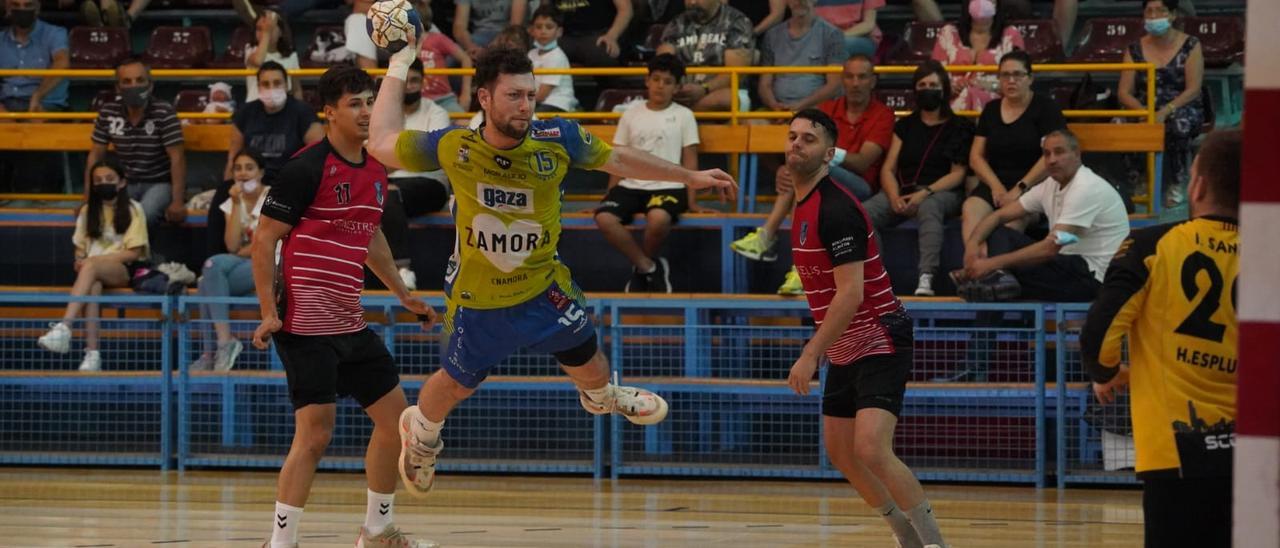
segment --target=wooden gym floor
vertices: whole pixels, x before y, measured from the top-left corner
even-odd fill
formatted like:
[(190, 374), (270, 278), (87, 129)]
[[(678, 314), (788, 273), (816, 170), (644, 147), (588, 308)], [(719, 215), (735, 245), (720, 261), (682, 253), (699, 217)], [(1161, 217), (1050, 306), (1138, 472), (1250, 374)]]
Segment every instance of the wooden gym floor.
[[(597, 481), (581, 478), (443, 475), (430, 497), (416, 501), (401, 491), (394, 514), (403, 530), (448, 546), (529, 547), (893, 547), (888, 529), (845, 484), (834, 482), (643, 480)], [(0, 468), (0, 546), (188, 547), (259, 546), (269, 533), (276, 474), (269, 472), (163, 472), (147, 470)], [(958, 548), (1043, 547), (1134, 547), (1142, 544), (1140, 493), (1135, 490), (1070, 489), (1062, 491), (1021, 487), (925, 485), (949, 543)], [(322, 473), (318, 478), (300, 528), (301, 546), (351, 546), (365, 509), (364, 477), (353, 473)]]

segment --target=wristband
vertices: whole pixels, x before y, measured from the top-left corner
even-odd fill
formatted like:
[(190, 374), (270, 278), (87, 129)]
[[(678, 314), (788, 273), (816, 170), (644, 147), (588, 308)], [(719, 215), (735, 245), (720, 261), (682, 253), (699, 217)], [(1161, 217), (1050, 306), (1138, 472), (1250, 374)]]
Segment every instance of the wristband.
[(411, 48), (405, 47), (391, 56), (389, 60), (389, 64), (386, 75), (392, 77), (399, 79), (403, 82), (407, 81), (407, 75), (410, 68), (413, 63), (417, 58), (417, 54), (415, 48)]
[(847, 155), (847, 151), (842, 148), (836, 147), (835, 150), (836, 151), (834, 156), (830, 163), (832, 167), (840, 166), (843, 162)]

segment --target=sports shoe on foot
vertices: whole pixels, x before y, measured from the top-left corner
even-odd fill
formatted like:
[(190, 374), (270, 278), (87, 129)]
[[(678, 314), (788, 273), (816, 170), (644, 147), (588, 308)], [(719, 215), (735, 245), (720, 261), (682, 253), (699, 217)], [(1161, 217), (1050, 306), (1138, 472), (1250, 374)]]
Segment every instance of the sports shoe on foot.
[(87, 350), (83, 359), (79, 367), (79, 371), (86, 372), (95, 372), (101, 370), (101, 360), (99, 350)]
[(649, 283), (651, 278), (651, 273), (642, 273), (633, 267), (631, 277), (624, 287), (624, 293), (646, 293), (650, 291)]
[(1021, 294), (1021, 286), (1017, 279), (1008, 271), (1001, 269), (992, 272), (979, 280), (971, 280), (957, 287), (957, 292), (966, 302), (1001, 302), (1008, 301), (1018, 298)]
[(411, 495), (419, 497), (425, 496), (433, 486), (436, 460), (443, 447), (443, 439), (438, 439), (435, 446), (429, 447), (420, 442), (412, 429), (413, 422), (422, 415), (416, 406), (410, 406), (403, 411), (400, 417), (400, 434), (402, 445), (399, 461), (400, 475), (407, 490)]
[(404, 285), (411, 291), (416, 290), (416, 275), (412, 270), (407, 267), (401, 267), (398, 271)]
[[(272, 543), (271, 542), (269, 538), (267, 541), (265, 541), (261, 548), (271, 548)], [(298, 544), (293, 542), (292, 547), (293, 548), (298, 548)]]
[(397, 548), (437, 548), (441, 545), (433, 541), (409, 538), (392, 523), (379, 535), (370, 535), (364, 527), (360, 528), (359, 536), (354, 547), (356, 548), (390, 547)]
[(787, 273), (783, 283), (777, 290), (777, 294), (785, 296), (800, 296), (804, 295), (804, 289), (800, 278), (796, 269), (793, 266)]
[(670, 268), (668, 260), (662, 256), (654, 260), (656, 267), (655, 271), (649, 274), (649, 291), (653, 292), (668, 293), (672, 293), (672, 288), (670, 280)]
[(197, 360), (188, 365), (188, 372), (207, 371), (212, 371), (214, 364), (214, 355), (204, 351)]
[(935, 292), (932, 287), (933, 273), (920, 273), (918, 284), (913, 295), (917, 296), (934, 296)]
[(220, 372), (227, 372), (233, 368), (237, 358), (243, 350), (243, 345), (239, 340), (233, 339), (232, 340), (218, 347), (213, 362), (214, 370)]
[(731, 243), (730, 246), (733, 251), (751, 260), (770, 262), (776, 261), (777, 255), (773, 248), (774, 241), (765, 239), (763, 233), (763, 229), (757, 229), (746, 236)]
[(49, 351), (61, 354), (64, 354), (70, 351), (71, 332), (69, 328), (65, 323), (60, 322), (50, 323), (50, 330), (36, 340), (38, 345)]
[(596, 402), (587, 395), (585, 391), (579, 390), (580, 402), (584, 409), (593, 415), (602, 415), (616, 412), (634, 424), (641, 425), (651, 425), (656, 424), (664, 420), (668, 412), (668, 404), (664, 399), (650, 391), (634, 387), (618, 386), (610, 384), (604, 402)]

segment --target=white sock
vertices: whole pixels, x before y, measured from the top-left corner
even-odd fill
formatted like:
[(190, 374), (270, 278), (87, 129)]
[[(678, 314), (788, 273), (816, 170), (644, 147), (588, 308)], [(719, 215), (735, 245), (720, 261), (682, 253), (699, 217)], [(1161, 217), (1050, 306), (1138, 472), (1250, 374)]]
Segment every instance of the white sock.
[(599, 389), (584, 389), (583, 391), (589, 399), (596, 403), (604, 403), (611, 388), (611, 384), (607, 384)]
[(273, 531), (271, 539), (271, 548), (290, 548), (297, 543), (298, 524), (304, 512), (303, 508), (294, 507), (277, 501), (275, 507), (275, 514), (273, 518)]
[(414, 407), (417, 411), (411, 426), (412, 433), (417, 437), (418, 441), (428, 447), (434, 447), (438, 444), (444, 421), (436, 422), (430, 420), (425, 417), (418, 408)]
[(393, 518), (394, 492), (389, 494), (378, 493), (367, 489), (367, 508), (364, 526), (369, 535), (376, 536), (382, 533), (392, 522)]
[(889, 526), (901, 544), (903, 548), (922, 548), (923, 544), (908, 518), (897, 506), (895, 502), (890, 501), (883, 506), (875, 509), (875, 510)]
[(918, 534), (922, 542), (927, 545), (935, 544), (941, 546), (946, 546), (929, 502), (925, 500), (915, 507), (907, 511), (906, 514), (912, 525)]

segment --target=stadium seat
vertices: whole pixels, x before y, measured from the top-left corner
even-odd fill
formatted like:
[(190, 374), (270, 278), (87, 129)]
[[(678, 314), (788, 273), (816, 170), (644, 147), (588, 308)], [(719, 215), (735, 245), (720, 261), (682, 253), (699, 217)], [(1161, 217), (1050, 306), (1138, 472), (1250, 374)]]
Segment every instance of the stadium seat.
[(169, 26), (161, 26), (153, 30), (144, 57), (147, 63), (153, 68), (201, 68), (213, 60), (212, 43), (208, 28), (200, 26), (185, 27)]
[(1024, 20), (1014, 21), (1009, 24), (1019, 29), (1023, 37), (1026, 51), (1031, 56), (1033, 63), (1049, 63), (1059, 61), (1063, 58), (1064, 54), (1063, 44), (1054, 26), (1054, 21), (1047, 19), (1041, 20)]
[(1120, 62), (1128, 46), (1140, 38), (1144, 34), (1142, 18), (1094, 18), (1086, 21), (1080, 42), (1071, 58), (1073, 62), (1098, 63), (1109, 62), (1107, 63)]
[(100, 111), (105, 104), (116, 100), (118, 96), (116, 91), (113, 89), (106, 89), (98, 92), (90, 102), (90, 110), (95, 112)]
[(175, 98), (173, 104), (177, 112), (203, 112), (208, 102), (209, 91), (206, 89), (185, 89), (180, 91)]
[(913, 90), (908, 89), (878, 88), (875, 91), (876, 98), (895, 111), (914, 110), (915, 106), (914, 101), (915, 99)]
[(255, 41), (254, 29), (247, 26), (240, 26), (235, 29), (232, 34), (228, 45), (222, 54), (220, 58), (210, 64), (211, 67), (218, 68), (245, 68), (246, 48)]
[(929, 23), (912, 21), (905, 31), (906, 47), (892, 60), (893, 64), (901, 64), (916, 65), (925, 60), (931, 58), (937, 35), (945, 23)]
[(1187, 33), (1195, 36), (1201, 41), (1206, 67), (1224, 67), (1243, 60), (1245, 32), (1243, 22), (1239, 17), (1223, 16), (1205, 17), (1187, 17), (1182, 20), (1182, 26)]
[(345, 29), (341, 26), (319, 26), (314, 29), (313, 40), (300, 61), (302, 66), (308, 68), (325, 68), (348, 61), (354, 56), (345, 49)]
[(313, 108), (315, 112), (321, 112), (324, 105), (316, 87), (309, 87), (304, 85), (303, 94), (304, 102)]
[(594, 111), (599, 112), (612, 112), (614, 108), (635, 99), (643, 99), (647, 97), (647, 92), (643, 89), (625, 89), (609, 88), (601, 91), (597, 100)]
[(113, 68), (121, 61), (132, 55), (128, 30), (123, 28), (76, 27), (71, 29), (68, 37), (71, 68), (79, 69), (100, 68)]

